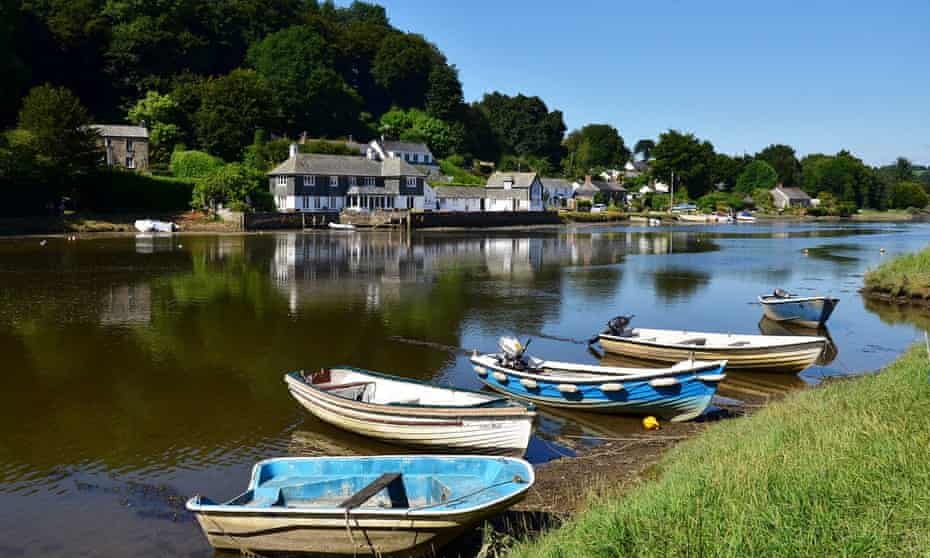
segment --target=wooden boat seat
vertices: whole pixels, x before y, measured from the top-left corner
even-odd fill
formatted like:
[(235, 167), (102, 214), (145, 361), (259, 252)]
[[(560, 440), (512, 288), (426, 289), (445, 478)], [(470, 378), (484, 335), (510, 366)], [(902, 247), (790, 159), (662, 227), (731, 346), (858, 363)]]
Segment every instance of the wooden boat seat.
[(691, 345), (704, 346), (706, 343), (706, 338), (695, 337), (697, 338), (690, 338), (684, 339), (675, 343), (681, 345)]
[(350, 382), (340, 384), (330, 383), (312, 384), (317, 388), (324, 391), (329, 391), (341, 389), (365, 386), (376, 383), (373, 381), (358, 381), (354, 382)]
[(378, 493), (387, 488), (392, 508), (405, 508), (409, 507), (409, 503), (403, 482), (401, 473), (385, 473), (341, 503), (339, 507), (348, 509), (352, 509), (360, 506), (376, 495)]
[(737, 341), (729, 344), (727, 345), (730, 347), (739, 347), (746, 346), (752, 344), (748, 341)]
[(420, 398), (411, 398), (409, 399), (403, 399), (389, 402), (388, 405), (416, 405), (420, 404)]

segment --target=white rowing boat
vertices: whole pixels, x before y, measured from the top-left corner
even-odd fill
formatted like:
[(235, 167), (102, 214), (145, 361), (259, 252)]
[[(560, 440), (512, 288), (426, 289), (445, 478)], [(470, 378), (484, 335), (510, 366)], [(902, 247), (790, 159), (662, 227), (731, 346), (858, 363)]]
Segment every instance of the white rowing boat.
[(145, 219), (134, 221), (134, 226), (137, 231), (145, 233), (150, 232), (164, 232), (169, 233), (174, 232), (176, 227), (174, 223)]
[(800, 372), (816, 362), (828, 342), (825, 338), (817, 336), (776, 336), (638, 328), (626, 328), (630, 318), (620, 317), (610, 321), (607, 330), (596, 337), (604, 351), (644, 361), (674, 363), (689, 359), (704, 360), (727, 360), (727, 369), (732, 370), (790, 373)]
[(355, 225), (331, 222), (328, 225), (329, 228), (335, 230), (354, 230), (356, 229)]
[(337, 427), (387, 442), (436, 450), (460, 452), (472, 451), (520, 456), (524, 453), (532, 433), (535, 411), (531, 406), (488, 393), (430, 385), (416, 381), (348, 367), (338, 367), (313, 373), (292, 372), (284, 376), (288, 389), (297, 401), (318, 418)]

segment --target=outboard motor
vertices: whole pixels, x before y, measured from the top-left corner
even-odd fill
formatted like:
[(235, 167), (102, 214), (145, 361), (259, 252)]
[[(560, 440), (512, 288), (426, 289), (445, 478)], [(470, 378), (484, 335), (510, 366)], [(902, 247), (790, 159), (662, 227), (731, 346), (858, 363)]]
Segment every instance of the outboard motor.
[(526, 343), (522, 343), (516, 338), (507, 336), (503, 336), (499, 340), (498, 344), (501, 351), (504, 366), (518, 370), (523, 370), (527, 368), (527, 363), (524, 355), (531, 341), (528, 339)]
[[(607, 322), (607, 327), (603, 332), (603, 334), (615, 336), (625, 336), (629, 334), (627, 327), (635, 316), (631, 314), (626, 316), (622, 315), (613, 318)], [(591, 345), (595, 343), (599, 340), (599, 336), (597, 335), (589, 339), (588, 344)]]

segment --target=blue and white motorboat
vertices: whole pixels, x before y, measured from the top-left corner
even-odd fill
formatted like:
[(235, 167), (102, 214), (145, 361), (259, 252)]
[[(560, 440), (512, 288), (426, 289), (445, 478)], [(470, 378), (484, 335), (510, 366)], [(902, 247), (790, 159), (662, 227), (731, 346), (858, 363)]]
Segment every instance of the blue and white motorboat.
[(823, 296), (806, 297), (794, 295), (780, 289), (776, 289), (772, 294), (760, 296), (758, 300), (762, 306), (765, 317), (771, 320), (779, 322), (788, 322), (810, 328), (818, 328), (823, 326), (831, 315), (840, 299)]
[(196, 517), (209, 542), (214, 548), (259, 553), (264, 552), (386, 556), (400, 554), (429, 554), (469, 527), (508, 508), (522, 498), (535, 481), (533, 467), (521, 458), (470, 456), (378, 456), (374, 457), (323, 457), (270, 459), (255, 464), (247, 491), (222, 505), (201, 496), (191, 498), (185, 505)]
[(718, 385), (725, 377), (726, 361), (699, 361), (687, 360), (666, 368), (626, 368), (547, 361), (525, 356), (526, 345), (512, 338), (502, 338), (500, 343), (501, 353), (474, 355), (471, 359), (475, 372), (487, 387), (514, 397), (545, 405), (605, 413), (617, 413), (658, 416), (676, 422), (691, 420), (704, 412), (716, 392)]

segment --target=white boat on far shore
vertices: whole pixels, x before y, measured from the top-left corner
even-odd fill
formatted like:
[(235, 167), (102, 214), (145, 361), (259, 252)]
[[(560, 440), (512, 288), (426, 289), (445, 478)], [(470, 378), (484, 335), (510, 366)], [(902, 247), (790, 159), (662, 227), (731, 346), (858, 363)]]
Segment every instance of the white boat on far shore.
[(150, 232), (158, 232), (171, 233), (175, 231), (177, 227), (173, 222), (168, 222), (145, 219), (134, 221), (134, 226), (137, 231), (145, 233)]

